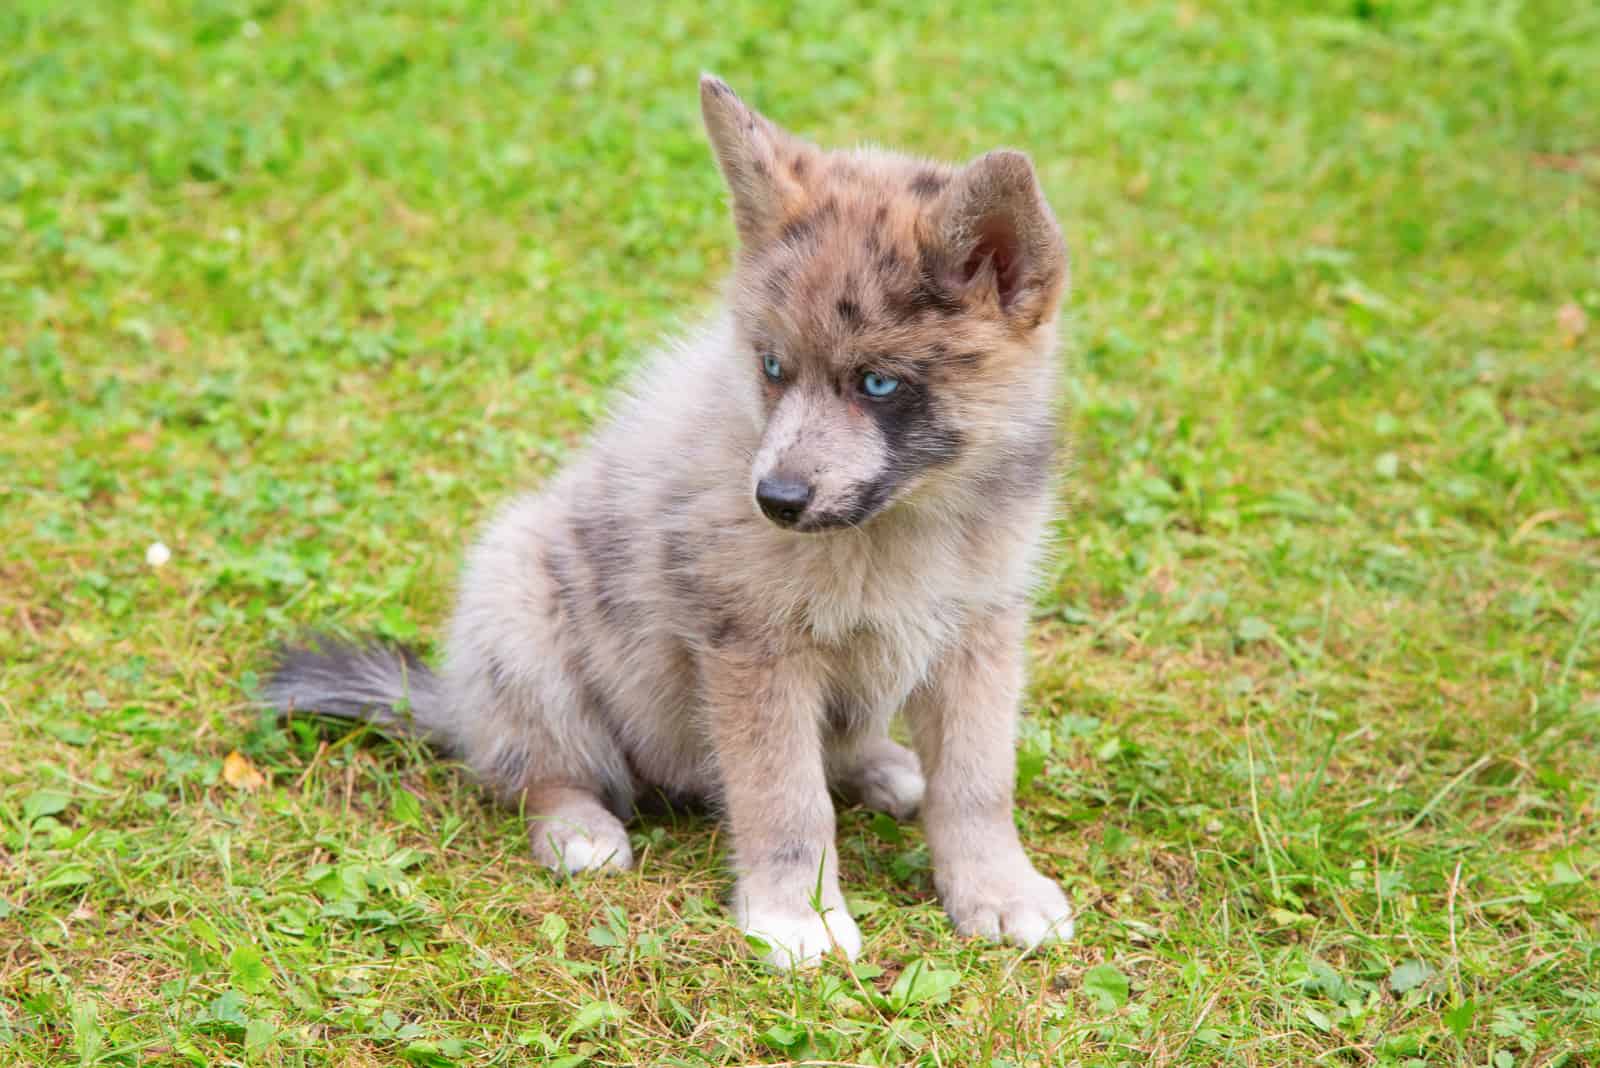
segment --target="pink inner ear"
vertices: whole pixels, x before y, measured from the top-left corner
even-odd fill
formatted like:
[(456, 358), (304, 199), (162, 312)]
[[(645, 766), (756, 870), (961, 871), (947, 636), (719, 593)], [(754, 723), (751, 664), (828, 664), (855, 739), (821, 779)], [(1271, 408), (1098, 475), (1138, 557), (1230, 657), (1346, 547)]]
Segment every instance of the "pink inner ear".
[(1021, 253), (1019, 237), (1011, 220), (1003, 216), (988, 216), (981, 221), (977, 229), (977, 239), (963, 266), (963, 282), (971, 282), (981, 272), (985, 261), (992, 262), (999, 299), (1002, 307), (1008, 306), (1016, 294), (1021, 282)]

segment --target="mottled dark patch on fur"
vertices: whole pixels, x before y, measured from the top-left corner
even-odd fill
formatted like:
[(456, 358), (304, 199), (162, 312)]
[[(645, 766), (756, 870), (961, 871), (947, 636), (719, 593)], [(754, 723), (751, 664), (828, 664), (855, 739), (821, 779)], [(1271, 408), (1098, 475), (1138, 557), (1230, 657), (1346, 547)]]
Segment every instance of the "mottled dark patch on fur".
[(843, 324), (852, 329), (860, 326), (864, 320), (862, 309), (856, 301), (847, 297), (843, 297), (836, 302), (836, 311)]
[(804, 243), (814, 239), (822, 227), (836, 220), (839, 214), (838, 199), (830, 197), (809, 214), (798, 217), (785, 224), (780, 233), (781, 240), (791, 245)]
[(555, 593), (557, 605), (570, 623), (579, 620), (578, 589), (570, 553), (563, 546), (547, 543), (541, 555), (541, 563)]
[(917, 284), (907, 297), (905, 304), (907, 318), (915, 318), (925, 313), (934, 312), (944, 316), (953, 316), (959, 314), (963, 309), (962, 303), (951, 294), (926, 276), (920, 276)]
[(486, 657), (485, 669), (490, 686), (497, 696), (504, 695), (511, 685), (512, 681), (510, 674), (499, 657), (492, 653)]
[(936, 258), (925, 248), (919, 251), (919, 263), (915, 279), (909, 290), (888, 293), (885, 299), (891, 314), (899, 321), (912, 321), (933, 313), (947, 318), (962, 313), (965, 309), (961, 300), (940, 281)]
[(530, 755), (523, 741), (513, 736), (505, 736), (501, 744), (484, 764), (480, 772), (484, 780), (494, 788), (506, 794), (526, 786), (531, 764)]
[(786, 299), (789, 295), (792, 270), (788, 264), (780, 264), (771, 268), (764, 279), (764, 287), (769, 297), (776, 302), (780, 302)]
[[(573, 519), (572, 528), (577, 547), (592, 577), (592, 593), (596, 607), (609, 625), (627, 630), (634, 623), (635, 607), (625, 594), (625, 578), (631, 566), (631, 554), (625, 525), (600, 507), (580, 509)], [(600, 492), (603, 498), (607, 495), (603, 486)]]
[(696, 556), (689, 547), (686, 533), (676, 530), (669, 530), (664, 534), (661, 550), (661, 570), (673, 594), (687, 606), (699, 600), (700, 589), (695, 572)]
[(914, 363), (917, 373), (921, 378), (935, 380), (944, 379), (948, 380), (953, 372), (963, 373), (976, 371), (981, 365), (983, 360), (983, 354), (969, 351), (954, 352), (944, 343), (935, 343), (930, 349), (929, 356)]
[(744, 633), (744, 629), (739, 619), (730, 611), (724, 611), (717, 615), (708, 633), (708, 640), (713, 648), (724, 648), (741, 639)]
[(820, 857), (816, 847), (811, 843), (796, 839), (783, 842), (766, 858), (773, 867), (784, 868), (802, 867), (811, 868), (819, 867)]
[(662, 569), (670, 574), (686, 571), (692, 566), (695, 556), (688, 547), (683, 532), (672, 530), (664, 535), (662, 546)]
[(817, 228), (817, 221), (814, 215), (807, 215), (791, 220), (785, 224), (780, 232), (781, 240), (789, 244), (798, 244), (814, 238)]
[(947, 178), (933, 171), (921, 171), (911, 181), (909, 188), (914, 195), (922, 199), (931, 199), (943, 191), (948, 182)]
[(985, 500), (1000, 502), (1035, 497), (1046, 490), (1054, 477), (1058, 445), (1057, 427), (1053, 418), (1034, 428), (1018, 448), (1002, 457), (990, 467), (974, 476), (974, 493)]
[(790, 169), (793, 176), (797, 179), (803, 179), (807, 173), (808, 167), (808, 162), (804, 156), (797, 156), (790, 162)]
[(663, 495), (662, 503), (665, 510), (677, 515), (691, 515), (699, 502), (699, 497), (696, 491), (692, 488), (680, 486), (669, 486)]
[(599, 718), (607, 722), (614, 722), (610, 703), (605, 694), (595, 682), (592, 676), (586, 672), (582, 682), (580, 699), (586, 708)]
[(953, 293), (940, 281), (937, 258), (926, 248), (920, 248), (919, 254), (918, 279), (908, 302), (915, 308), (950, 316), (962, 313), (966, 309), (957, 295)]
[(857, 164), (847, 156), (832, 154), (828, 160), (828, 172), (830, 177), (841, 182), (852, 183), (861, 176), (861, 171)]

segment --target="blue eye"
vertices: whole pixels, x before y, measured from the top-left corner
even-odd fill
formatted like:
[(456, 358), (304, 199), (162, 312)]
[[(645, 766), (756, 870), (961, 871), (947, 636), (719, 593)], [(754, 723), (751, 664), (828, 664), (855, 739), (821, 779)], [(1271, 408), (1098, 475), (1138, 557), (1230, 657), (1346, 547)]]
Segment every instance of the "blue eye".
[(898, 379), (873, 372), (869, 372), (862, 378), (862, 389), (870, 397), (879, 399), (884, 398), (895, 392), (900, 383)]
[(768, 353), (763, 356), (762, 364), (764, 372), (771, 381), (779, 381), (782, 377), (782, 367), (777, 357), (773, 354)]

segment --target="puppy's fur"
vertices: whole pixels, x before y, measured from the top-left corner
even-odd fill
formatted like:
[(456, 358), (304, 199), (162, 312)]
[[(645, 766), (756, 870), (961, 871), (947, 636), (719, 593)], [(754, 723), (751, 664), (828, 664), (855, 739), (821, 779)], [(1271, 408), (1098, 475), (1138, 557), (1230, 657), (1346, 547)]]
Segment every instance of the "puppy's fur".
[[(769, 943), (774, 965), (806, 964), (836, 945), (854, 957), (862, 942), (838, 887), (831, 788), (903, 819), (922, 812), (940, 897), (960, 931), (1030, 945), (1071, 931), (1066, 897), (1025, 858), (1012, 817), (1014, 746), (1029, 590), (1053, 498), (1056, 313), (1068, 279), (1065, 246), (1026, 156), (999, 150), (957, 167), (875, 150), (825, 151), (782, 131), (709, 75), (700, 83), (704, 123), (730, 190), (741, 247), (725, 307), (707, 326), (654, 357), (591, 445), (540, 493), (516, 500), (493, 521), (468, 558), (440, 676), (403, 652), (330, 646), (286, 651), (268, 687), (277, 707), (359, 718), (417, 733), (460, 757), (502, 798), (527, 805), (535, 854), (554, 869), (626, 868), (633, 862), (625, 824), (643, 790), (709, 798), (731, 824), (737, 922)], [(916, 755), (887, 738), (894, 713), (904, 712)]]

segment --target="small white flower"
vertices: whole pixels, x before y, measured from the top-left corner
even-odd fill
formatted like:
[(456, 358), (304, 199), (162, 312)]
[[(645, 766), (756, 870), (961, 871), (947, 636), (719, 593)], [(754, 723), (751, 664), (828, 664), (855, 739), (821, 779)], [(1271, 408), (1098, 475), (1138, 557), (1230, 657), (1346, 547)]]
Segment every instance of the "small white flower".
[(150, 544), (147, 548), (145, 558), (148, 565), (154, 568), (159, 568), (168, 563), (171, 557), (171, 551), (163, 542), (157, 541)]

